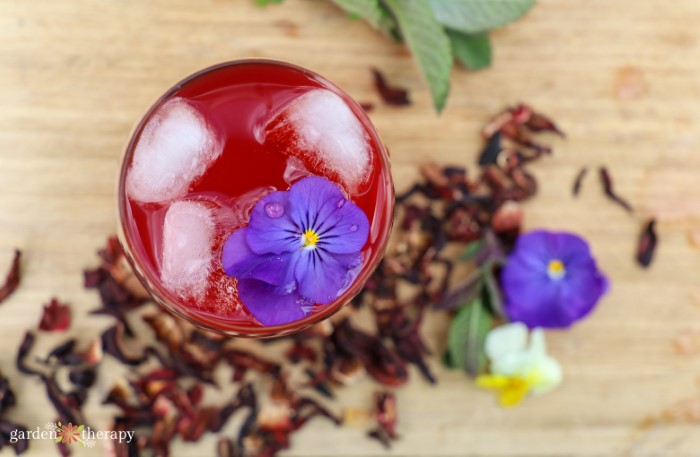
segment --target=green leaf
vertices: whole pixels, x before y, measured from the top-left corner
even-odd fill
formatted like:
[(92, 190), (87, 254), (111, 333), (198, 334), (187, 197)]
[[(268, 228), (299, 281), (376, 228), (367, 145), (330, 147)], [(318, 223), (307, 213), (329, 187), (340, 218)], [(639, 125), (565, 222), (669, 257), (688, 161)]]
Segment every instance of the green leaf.
[(521, 17), (532, 8), (536, 0), (428, 0), (438, 22), (449, 28), (469, 34), (474, 34), (503, 26)]
[(452, 366), (464, 368), (468, 374), (475, 376), (483, 372), (486, 364), (486, 357), (484, 349), (486, 336), (492, 325), (493, 320), (480, 299), (476, 299), (471, 303), (461, 308), (455, 316), (452, 321), (448, 337), (448, 354), (446, 358)]
[(484, 302), (491, 311), (494, 316), (502, 318), (506, 317), (503, 307), (501, 293), (493, 272), (493, 263), (488, 263), (482, 267), (484, 284), (483, 291), (483, 298)]
[(382, 9), (378, 0), (332, 0), (332, 2), (343, 9), (352, 17), (356, 18), (358, 17), (363, 18), (369, 22), (374, 28), (382, 29), (383, 22), (387, 19), (387, 16)]
[(82, 432), (85, 426), (84, 425), (80, 425), (77, 429), (77, 432)]
[(449, 91), (449, 77), (453, 62), (452, 51), (448, 36), (440, 24), (436, 21), (429, 5), (426, 0), (384, 0), (398, 22), (399, 28), (404, 39), (411, 50), (430, 88), (435, 107), (438, 112), (442, 111)]
[(62, 437), (58, 437), (55, 439), (55, 443), (59, 443), (63, 438)]
[(469, 261), (473, 259), (479, 252), (482, 248), (484, 244), (482, 240), (476, 240), (468, 243), (464, 252), (460, 258), (464, 261)]
[(448, 368), (453, 369), (458, 368), (453, 362), (450, 353), (449, 349), (444, 352), (442, 360), (443, 364)]
[(264, 7), (268, 5), (269, 4), (280, 4), (284, 1), (282, 0), (256, 0), (256, 3), (258, 7)]
[(492, 50), (489, 35), (485, 33), (470, 35), (452, 30), (446, 30), (451, 41), (454, 56), (462, 65), (472, 70), (476, 70), (488, 67), (491, 63)]
[(458, 283), (442, 296), (438, 302), (434, 305), (435, 309), (439, 309), (443, 310), (450, 309), (456, 309), (466, 303), (470, 303), (475, 299), (481, 296), (483, 287), (483, 273), (481, 269), (476, 269), (466, 278)]

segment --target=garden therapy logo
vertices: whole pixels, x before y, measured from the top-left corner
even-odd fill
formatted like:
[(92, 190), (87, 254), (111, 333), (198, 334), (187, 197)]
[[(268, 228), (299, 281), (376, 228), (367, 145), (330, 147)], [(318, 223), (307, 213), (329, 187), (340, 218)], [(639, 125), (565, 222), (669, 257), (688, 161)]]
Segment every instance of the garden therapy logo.
[(83, 425), (64, 424), (60, 421), (55, 423), (51, 422), (46, 424), (43, 431), (38, 427), (34, 430), (13, 430), (10, 434), (10, 442), (15, 443), (21, 440), (52, 440), (57, 443), (70, 444), (78, 443), (78, 446), (91, 448), (95, 446), (97, 439), (102, 440), (109, 439), (120, 442), (130, 443), (134, 436), (135, 431), (97, 431)]

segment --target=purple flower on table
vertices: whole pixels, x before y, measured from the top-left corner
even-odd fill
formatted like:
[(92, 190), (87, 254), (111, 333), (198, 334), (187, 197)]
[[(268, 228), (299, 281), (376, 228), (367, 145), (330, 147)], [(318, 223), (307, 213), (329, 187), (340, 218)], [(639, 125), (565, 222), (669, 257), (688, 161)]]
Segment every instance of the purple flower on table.
[(240, 298), (250, 313), (265, 326), (278, 325), (301, 319), (308, 314), (313, 304), (330, 304), (352, 281), (362, 260), (361, 253), (369, 233), (369, 220), (359, 207), (345, 198), (337, 185), (322, 177), (307, 177), (293, 184), (289, 191), (277, 191), (266, 196), (253, 207), (248, 226), (233, 232), (225, 242), (222, 254), (222, 264), (227, 275), (238, 278), (238, 290)]
[(514, 251), (509, 256), (501, 275), (501, 284), (504, 295), (504, 308), (510, 320), (525, 323), (528, 327), (565, 328), (589, 314), (601, 297), (607, 292), (609, 285), (608, 280), (598, 268), (595, 260), (592, 256), (587, 242), (579, 236), (568, 233), (558, 233), (543, 231), (533, 231), (518, 237)]

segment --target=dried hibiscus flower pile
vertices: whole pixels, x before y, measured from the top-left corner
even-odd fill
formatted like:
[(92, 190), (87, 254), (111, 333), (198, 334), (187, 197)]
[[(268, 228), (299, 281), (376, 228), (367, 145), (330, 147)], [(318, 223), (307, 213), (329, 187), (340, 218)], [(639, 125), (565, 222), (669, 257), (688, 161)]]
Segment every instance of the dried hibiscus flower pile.
[[(396, 198), (403, 210), (398, 243), (387, 255), (365, 292), (378, 315), (399, 308), (412, 308), (417, 317), (422, 315), (425, 304), (432, 303), (435, 308), (453, 312), (444, 360), (448, 366), (462, 369), (476, 378), (478, 386), (499, 391), (501, 404), (508, 406), (516, 404), (529, 393), (540, 393), (553, 389), (561, 380), (561, 370), (557, 362), (547, 356), (541, 327), (556, 328), (568, 327), (588, 314), (607, 290), (608, 281), (598, 269), (586, 242), (574, 234), (536, 231), (520, 235), (524, 215), (519, 204), (535, 195), (538, 183), (527, 170), (528, 164), (552, 153), (550, 148), (534, 138), (538, 132), (562, 133), (552, 121), (525, 105), (518, 105), (496, 116), (483, 130), (486, 145), (479, 158), (478, 168), (471, 179), (464, 168), (428, 166), (421, 169), (426, 180)], [(452, 272), (455, 266), (444, 252), (448, 243), (466, 245), (462, 259), (472, 263), (471, 273), (450, 288)], [(397, 304), (396, 279), (415, 284), (418, 294), (403, 305)]]
[[(295, 335), (272, 341), (241, 341), (202, 331), (156, 307), (131, 270), (115, 237), (100, 252), (101, 266), (85, 272), (85, 287), (98, 290), (101, 306), (90, 313), (112, 318), (110, 325), (93, 341), (65, 340), (41, 357), (34, 349), (35, 334), (28, 331), (17, 355), (17, 370), (43, 382), (58, 422), (90, 425), (82, 410), (89, 395), (98, 395), (114, 412), (110, 430), (135, 433), (134, 440), (113, 442), (114, 456), (169, 455), (172, 441), (195, 442), (207, 434), (218, 434), (216, 452), (221, 456), (272, 456), (291, 445), (291, 435), (316, 416), (340, 425), (342, 409), (334, 400), (336, 390), (367, 374), (385, 389), (397, 388), (408, 382), (411, 364), (429, 384), (437, 381), (426, 358), (431, 352), (420, 331), (425, 312), (449, 312), (452, 316), (444, 362), (477, 377), (477, 385), (498, 391), (503, 405), (515, 404), (527, 394), (544, 392), (556, 386), (562, 376), (557, 362), (547, 355), (541, 327), (565, 327), (588, 314), (607, 288), (607, 280), (597, 269), (584, 240), (574, 235), (538, 231), (520, 236), (523, 214), (520, 203), (536, 194), (537, 183), (526, 167), (552, 151), (534, 137), (540, 132), (561, 133), (552, 121), (523, 104), (503, 112), (484, 128), (485, 145), (473, 174), (462, 167), (424, 166), (421, 170), (424, 179), (397, 197), (396, 233), (385, 258), (350, 307), (335, 317)], [(397, 398), (392, 391), (380, 390), (372, 400), (376, 426), (368, 426), (367, 435), (387, 446), (400, 435), (397, 425)], [(70, 325), (70, 309), (55, 299), (45, 309), (40, 329), (63, 330)], [(112, 373), (115, 360), (126, 372), (102, 395), (94, 387), (98, 378)], [(461, 247), (472, 274), (455, 282), (456, 265), (452, 246)], [(562, 307), (562, 294), (575, 298), (573, 306)], [(233, 433), (227, 425), (235, 415), (241, 424)], [(67, 446), (59, 444), (62, 455), (70, 454)]]

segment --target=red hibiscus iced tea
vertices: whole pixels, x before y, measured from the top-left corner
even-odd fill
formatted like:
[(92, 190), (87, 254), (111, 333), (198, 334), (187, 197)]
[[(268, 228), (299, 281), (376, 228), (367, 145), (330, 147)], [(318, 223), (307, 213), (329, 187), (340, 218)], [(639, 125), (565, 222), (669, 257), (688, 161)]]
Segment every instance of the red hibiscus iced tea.
[[(119, 182), (119, 196), (122, 243), (139, 276), (160, 303), (177, 314), (201, 326), (236, 335), (269, 336), (293, 332), (329, 316), (354, 296), (379, 262), (389, 235), (393, 209), (393, 191), (387, 155), (363, 109), (333, 84), (312, 72), (285, 63), (252, 60), (222, 64), (197, 73), (172, 88), (153, 106), (136, 128), (126, 150)], [(332, 303), (309, 303), (304, 317), (281, 325), (265, 326), (250, 313), (238, 292), (238, 278), (227, 275), (222, 265), (223, 244), (235, 231), (248, 226), (255, 205), (274, 192), (289, 192), (293, 185), (308, 177), (320, 177), (334, 184), (348, 201), (360, 208), (370, 223), (366, 242), (359, 253), (359, 265)], [(303, 248), (313, 247), (317, 235), (306, 231), (300, 237)]]

